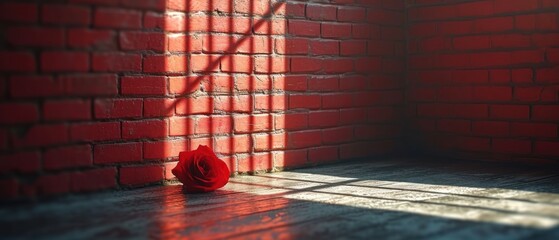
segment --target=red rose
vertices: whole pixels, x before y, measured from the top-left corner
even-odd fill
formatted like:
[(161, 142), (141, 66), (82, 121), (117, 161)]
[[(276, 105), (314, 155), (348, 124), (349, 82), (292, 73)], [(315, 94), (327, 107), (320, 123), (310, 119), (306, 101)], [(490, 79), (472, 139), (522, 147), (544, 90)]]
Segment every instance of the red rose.
[(197, 149), (193, 151), (181, 152), (179, 155), (179, 161), (175, 168), (171, 171), (183, 184), (183, 189), (187, 192), (193, 193), (196, 192), (210, 192), (222, 187), (227, 184), (230, 174), (228, 167), (223, 161), (219, 159), (209, 147), (200, 144)]

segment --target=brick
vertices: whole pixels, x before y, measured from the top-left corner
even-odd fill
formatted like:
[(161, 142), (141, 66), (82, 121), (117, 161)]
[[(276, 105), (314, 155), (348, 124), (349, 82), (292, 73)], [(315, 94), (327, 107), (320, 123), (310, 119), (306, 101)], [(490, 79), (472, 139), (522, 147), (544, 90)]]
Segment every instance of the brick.
[(514, 15), (515, 23), (515, 28), (521, 30), (532, 30), (536, 29), (536, 19), (535, 15), (516, 15), (515, 17)]
[(247, 153), (251, 151), (252, 147), (252, 143), (251, 138), (247, 135), (236, 135), (232, 137), (230, 136), (216, 137), (215, 147), (214, 151), (221, 154), (230, 155), (238, 153)]
[(164, 120), (155, 119), (153, 120), (129, 121), (122, 122), (122, 139), (134, 139), (157, 138), (163, 138), (169, 136), (169, 126), (168, 121)]
[(10, 96), (17, 98), (33, 98), (42, 97), (57, 96), (61, 96), (65, 94), (65, 89), (64, 82), (57, 79), (53, 79), (51, 76), (39, 75), (25, 75), (17, 76), (17, 75), (10, 78)]
[(367, 113), (366, 109), (362, 108), (354, 108), (352, 109), (340, 109), (340, 124), (343, 125), (347, 125), (354, 124), (363, 123), (367, 121)]
[(144, 66), (143, 71), (147, 73), (156, 73), (179, 72), (188, 72), (188, 60), (186, 55), (149, 55), (144, 57), (144, 61), (143, 66)]
[(341, 145), (339, 149), (339, 155), (340, 159), (348, 159), (361, 158), (369, 155), (368, 151), (371, 151), (368, 149), (371, 149), (372, 145), (368, 144), (365, 142), (355, 142), (357, 143), (353, 143), (345, 144)]
[(337, 9), (335, 6), (321, 5), (315, 5), (307, 4), (306, 9), (306, 16), (308, 19), (317, 20), (336, 20), (337, 16)]
[(556, 124), (536, 123), (529, 123), (511, 122), (511, 136), (522, 137), (550, 137), (554, 138), (557, 137), (558, 131), (558, 127)]
[(0, 112), (5, 113), (10, 113), (8, 114), (2, 114), (0, 117), (0, 123), (5, 124), (33, 123), (39, 121), (39, 114), (37, 106), (35, 104), (23, 103), (0, 103)]
[(555, 64), (559, 64), (559, 48), (550, 48), (548, 49), (547, 50), (547, 57), (548, 61)]
[(167, 95), (167, 78), (163, 76), (125, 76), (121, 78), (121, 94), (126, 95)]
[(142, 160), (142, 156), (143, 152), (142, 143), (138, 142), (129, 142), (131, 143), (111, 144), (105, 144), (95, 145), (94, 150), (94, 160), (95, 164), (108, 164), (121, 163), (138, 162)]
[(284, 114), (276, 115), (274, 118), (274, 128), (277, 130), (281, 129), (290, 130), (302, 130), (308, 128), (308, 113), (291, 113), (289, 114)]
[(94, 26), (99, 27), (113, 28), (120, 29), (140, 29), (142, 26), (142, 14), (140, 11), (119, 9), (114, 8), (98, 8), (94, 13)]
[[(200, 137), (196, 138), (191, 138), (189, 144), (189, 149), (193, 150), (196, 149), (201, 145), (209, 146), (213, 146), (215, 141), (215, 139), (207, 137)], [(235, 156), (231, 156), (232, 158)]]
[(543, 92), (543, 88), (541, 87), (516, 87), (515, 90), (514, 95), (514, 99), (519, 101), (526, 102), (532, 102), (539, 101), (541, 98), (541, 93)]
[(129, 54), (119, 53), (113, 52), (115, 53), (94, 53), (92, 57), (92, 67), (93, 71), (100, 72), (115, 72), (132, 71), (137, 72), (141, 71), (141, 55), (137, 54)]
[(476, 32), (492, 32), (490, 33), (502, 32), (512, 30), (514, 29), (513, 21), (514, 21), (513, 17), (494, 17), (492, 18), (487, 18), (475, 20), (474, 25)]
[[(380, 71), (382, 67), (382, 63), (380, 58), (378, 57), (367, 57), (363, 58), (354, 58), (354, 64), (355, 72), (362, 73), (372, 73), (378, 71)], [(349, 67), (349, 64), (344, 67)], [(344, 60), (341, 61), (345, 61), (345, 58)], [(332, 62), (335, 63), (335, 61)]]
[(201, 114), (208, 114), (213, 112), (214, 108), (213, 103), (213, 99), (206, 97), (199, 97), (195, 98), (183, 98), (177, 99), (175, 106), (175, 110), (176, 114), (180, 115)]
[(527, 140), (505, 139), (493, 139), (492, 142), (492, 150), (496, 152), (504, 153), (525, 154), (531, 153), (532, 149), (532, 145), (531, 141)]
[(529, 47), (532, 45), (531, 38), (529, 35), (514, 34), (504, 34), (502, 35), (495, 35), (491, 36), (491, 42), (492, 48), (510, 48)]
[(457, 37), (453, 39), (453, 43), (454, 49), (459, 50), (468, 50), (487, 49), (491, 47), (491, 40), (489, 36), (485, 35), (481, 35), (479, 36), (469, 36)]
[(143, 108), (143, 116), (146, 117), (166, 117), (173, 116), (175, 112), (175, 103), (174, 99), (164, 98), (146, 98), (144, 99)]
[(173, 136), (184, 136), (193, 135), (195, 131), (195, 119), (188, 117), (172, 117), (174, 118), (170, 118), (169, 123), (170, 135)]
[[(320, 23), (316, 22), (300, 20), (294, 20), (290, 19), (289, 21), (288, 19), (288, 28), (289, 34), (292, 34), (296, 36), (316, 37), (320, 36), (321, 28)], [(351, 33), (351, 29), (350, 27), (350, 31)]]
[(537, 70), (536, 73), (536, 82), (545, 83), (550, 83), (559, 82), (559, 78), (556, 76), (559, 76), (559, 67), (556, 67), (552, 68), (542, 68)]
[(38, 172), (42, 165), (41, 160), (41, 156), (39, 152), (18, 152), (16, 153), (6, 154), (0, 155), (0, 172), (5, 173), (31, 173)]
[(556, 14), (552, 13), (540, 13), (535, 16), (536, 20), (536, 29), (538, 30), (551, 31), (557, 31), (559, 28), (559, 24), (556, 23), (559, 18)]
[(312, 128), (317, 128), (334, 127), (338, 125), (339, 125), (339, 118), (340, 120), (339, 111), (325, 111), (313, 112), (309, 113), (309, 127)]
[(113, 140), (120, 139), (120, 122), (98, 122), (96, 123), (83, 123), (75, 124), (71, 125), (70, 130), (70, 137), (72, 141), (98, 141)]
[(252, 154), (237, 158), (238, 166), (239, 166), (238, 171), (241, 172), (249, 172), (251, 173), (257, 171), (267, 171), (272, 169), (273, 155), (270, 153), (267, 153), (263, 154)]
[(165, 174), (164, 172), (165, 180), (172, 180), (177, 179), (172, 172), (172, 169), (174, 169), (178, 163), (178, 161), (174, 161), (176, 162), (169, 162), (163, 163)]
[(490, 106), (490, 117), (494, 118), (505, 119), (529, 119), (530, 113), (530, 111), (529, 106), (525, 105), (494, 105)]
[(36, 4), (30, 3), (4, 2), (0, 4), (0, 21), (19, 22), (26, 23), (30, 23), (37, 22), (38, 18), (38, 9)]
[(87, 26), (90, 22), (90, 12), (89, 8), (78, 6), (51, 4), (47, 5), (43, 5), (41, 13), (42, 22), (46, 23), (59, 24), (81, 26)]
[(68, 46), (75, 48), (89, 48), (105, 50), (106, 49), (113, 50), (117, 48), (116, 39), (116, 35), (113, 31), (107, 30), (96, 30), (81, 28), (73, 28), (68, 30)]
[(208, 20), (207, 16), (192, 16), (187, 20), (185, 13), (165, 13), (163, 14), (155, 12), (146, 12), (143, 19), (144, 29), (153, 30), (161, 30), (173, 32), (183, 32), (188, 30), (186, 29), (187, 25), (186, 23), (190, 21), (190, 29), (192, 32), (205, 30), (209, 29), (208, 24)]
[(144, 9), (149, 10), (162, 11), (166, 10), (166, 7), (167, 1), (159, 0), (144, 1), (126, 0), (121, 0), (120, 2), (123, 6), (133, 8)]
[(514, 0), (495, 0), (495, 12), (496, 14), (507, 13), (516, 12), (529, 11), (533, 10), (538, 9), (538, 2), (536, 1)]
[[(338, 73), (341, 74), (351, 72), (355, 72), (353, 71), (359, 67), (355, 63), (354, 65), (354, 60), (350, 59), (344, 59), (325, 59), (322, 61), (323, 69), (324, 72), (330, 74), (334, 74)], [(360, 62), (360, 60), (356, 60), (355, 62)]]
[(344, 56), (363, 55), (367, 52), (367, 48), (366, 41), (362, 41), (351, 40), (347, 41), (344, 41), (340, 42), (340, 55)]
[(90, 145), (76, 145), (74, 146), (64, 147), (49, 149), (44, 153), (43, 158), (43, 165), (45, 169), (50, 170), (54, 170), (70, 168), (84, 167), (91, 166), (93, 161), (92, 150)]
[(338, 21), (345, 22), (362, 22), (366, 19), (367, 11), (366, 13), (366, 8), (352, 7), (339, 7), (337, 15)]
[(116, 179), (117, 173), (115, 168), (101, 168), (99, 169), (95, 169), (79, 172), (72, 173), (71, 178), (71, 188), (73, 192), (78, 192), (99, 191), (97, 190), (116, 188), (117, 186)]
[[(432, 38), (428, 38), (421, 40), (419, 47), (423, 52), (435, 52), (440, 51), (447, 50), (451, 49), (451, 42), (450, 38), (446, 37), (430, 37)], [(469, 38), (467, 37), (462, 37), (458, 38), (454, 38), (454, 45), (456, 49), (460, 49), (464, 47), (464, 43), (469, 43), (469, 41), (464, 41), (464, 38)], [(388, 52), (392, 53), (392, 50), (389, 48), (385, 50), (387, 54)], [(470, 45), (465, 45), (466, 47), (470, 47)], [(374, 49), (378, 52), (380, 50), (376, 49)]]
[(110, 74), (73, 74), (69, 75), (63, 75), (58, 78), (65, 83), (66, 95), (82, 97), (87, 96), (114, 96), (118, 94), (118, 79), (116, 75)]
[(322, 138), (323, 144), (338, 144), (342, 143), (355, 141), (356, 137), (354, 136), (354, 132), (353, 127), (343, 127), (339, 128), (332, 128), (323, 130)]
[(221, 90), (217, 92), (232, 92), (234, 87), (238, 91), (254, 92), (271, 91), (273, 90), (273, 81), (272, 76), (268, 75), (254, 75), (250, 76), (244, 75), (236, 76), (236, 80), (231, 77), (220, 77), (212, 81), (214, 85), (213, 89)]
[(340, 39), (347, 38), (351, 36), (352, 30), (352, 26), (351, 24), (343, 23), (322, 23), (321, 26), (321, 36), (324, 38), (335, 38)]
[(162, 52), (166, 50), (165, 34), (156, 32), (148, 32), (130, 31), (120, 32), (119, 39), (119, 44), (122, 50), (150, 50), (160, 52)]
[(370, 26), (366, 24), (352, 24), (352, 37), (356, 39), (370, 39), (372, 35), (376, 36), (378, 35), (377, 30), (377, 28)]
[(91, 102), (88, 100), (51, 100), (44, 103), (43, 108), (43, 118), (50, 121), (65, 120), (86, 120), (91, 119)]
[(536, 105), (532, 107), (532, 118), (533, 120), (544, 121), (559, 121), (559, 106), (555, 105)]
[(160, 159), (173, 157), (177, 157), (180, 152), (190, 150), (189, 141), (185, 139), (179, 139), (175, 140), (168, 140), (152, 142), (144, 142), (143, 149), (144, 155), (144, 159)]
[(340, 50), (339, 42), (337, 41), (326, 41), (319, 40), (315, 41), (311, 41), (310, 44), (310, 53), (313, 55), (339, 55), (340, 51), (339, 48)]
[(272, 57), (258, 56), (259, 57), (255, 57), (254, 64), (254, 72), (257, 73), (284, 73), (289, 72), (290, 68), (290, 60), (289, 58), (281, 57), (275, 57), (277, 56)]
[(458, 15), (462, 17), (483, 16), (490, 16), (494, 14), (494, 7), (492, 2), (472, 2), (470, 3), (463, 3), (455, 5), (456, 10)]
[(309, 51), (309, 46), (310, 42), (308, 39), (304, 38), (276, 38), (274, 44), (274, 49), (276, 53), (281, 54), (287, 54), (291, 55), (300, 54), (307, 54)]
[(232, 112), (242, 112), (247, 113), (253, 111), (254, 100), (253, 96), (249, 95), (237, 95), (233, 96), (220, 96), (213, 98), (215, 99), (214, 104), (215, 110), (219, 111)]
[(472, 123), (472, 129), (473, 133), (477, 135), (490, 136), (508, 136), (510, 131), (510, 125), (508, 122), (486, 121), (477, 121)]
[(170, 93), (183, 95), (190, 94), (191, 94), (201, 89), (200, 83), (205, 79), (208, 78), (214, 78), (214, 76), (193, 76), (187, 77), (180, 76), (176, 77), (169, 77), (169, 87)]
[(55, 145), (68, 142), (69, 138), (68, 133), (68, 126), (64, 124), (38, 124), (32, 126), (26, 130), (23, 134), (19, 135), (14, 135), (12, 139), (12, 143), (16, 148), (27, 147), (35, 147)]
[(321, 107), (321, 96), (319, 95), (289, 95), (289, 109), (305, 108), (308, 109), (317, 109)]
[(95, 5), (104, 6), (116, 6), (121, 2), (115, 2), (111, 0), (71, 0), (68, 2), (75, 4), (80, 4)]
[(228, 55), (226, 56), (221, 58), (220, 61), (220, 67), (221, 71), (231, 73), (250, 73), (252, 72), (254, 68), (254, 64), (251, 57), (243, 55)]
[(36, 69), (35, 59), (34, 55), (28, 52), (6, 51), (0, 51), (0, 70), (8, 72), (34, 72)]
[(196, 54), (191, 56), (190, 65), (192, 71), (197, 73), (204, 72), (215, 72), (219, 71), (221, 61), (219, 56), (215, 55), (200, 55)]
[(70, 175), (63, 173), (59, 174), (43, 175), (38, 177), (34, 183), (37, 193), (41, 195), (54, 195), (59, 194), (66, 193), (70, 191)]
[(89, 60), (89, 54), (85, 52), (56, 51), (46, 51), (41, 54), (41, 70), (45, 72), (85, 72), (89, 70), (90, 63)]
[(168, 50), (171, 52), (188, 52), (193, 53), (195, 52), (200, 53), (202, 50), (203, 39), (202, 38), (198, 36), (182, 35), (167, 35), (168, 43)]
[(559, 142), (542, 141), (538, 141), (536, 142), (535, 143), (535, 148), (534, 152), (537, 154), (549, 156), (559, 156)]
[(269, 134), (262, 134), (254, 135), (254, 151), (261, 152), (261, 151), (265, 151), (278, 150), (285, 149), (287, 145), (287, 137), (285, 133), (279, 133), (275, 134), (271, 133), (267, 133)]
[(270, 7), (270, 1), (268, 0), (238, 0), (233, 4), (234, 6), (234, 11), (238, 13), (241, 13), (253, 15), (270, 15), (271, 10)]
[[(372, 23), (379, 24), (402, 25), (404, 22), (405, 17), (404, 17), (402, 12), (390, 11), (382, 9), (373, 9), (369, 8), (367, 12), (367, 22)], [(448, 11), (444, 13), (438, 12), (438, 14), (449, 14), (453, 11)]]
[(234, 117), (234, 129), (233, 127), (235, 133), (250, 133), (267, 131), (271, 131), (273, 126), (273, 116), (268, 114), (260, 114), (256, 115), (242, 115)]
[(322, 59), (315, 58), (301, 57), (294, 57), (292, 58), (291, 59), (291, 66), (290, 68), (292, 73), (309, 73), (316, 72), (322, 70)]
[(0, 180), (0, 195), (5, 199), (14, 199), (18, 198), (20, 193), (19, 192), (20, 185), (18, 181), (17, 180), (12, 178), (10, 178), (6, 179)]
[(6, 41), (12, 45), (30, 47), (63, 47), (65, 44), (65, 33), (64, 29), (60, 28), (52, 27), (41, 27), (19, 26), (13, 26), (15, 27), (10, 27), (5, 30), (6, 37)]
[(308, 150), (305, 149), (301, 150), (295, 150), (276, 152), (274, 154), (274, 167), (278, 167), (280, 168), (287, 169), (296, 167), (300, 167), (308, 165), (308, 156), (307, 151)]
[(320, 146), (322, 143), (322, 132), (319, 130), (314, 130), (312, 131), (306, 131), (292, 132), (288, 133), (288, 140), (287, 144), (289, 149), (293, 149), (313, 147)]
[(471, 121), (467, 120), (445, 119), (439, 119), (437, 122), (437, 130), (443, 132), (461, 134), (470, 134), (472, 130), (471, 131), (472, 127)]
[(123, 118), (142, 117), (142, 99), (96, 99), (94, 103), (94, 110), (95, 118), (100, 119)]
[(291, 75), (287, 76), (274, 76), (273, 90), (294, 91), (303, 91), (307, 90), (307, 77), (303, 75)]
[(329, 146), (327, 147), (321, 147), (317, 148), (309, 149), (308, 153), (308, 157), (309, 161), (314, 162), (322, 163), (335, 161), (339, 160), (338, 150), (338, 146)]
[(335, 91), (339, 90), (339, 78), (337, 77), (310, 77), (307, 82), (308, 82), (308, 89), (311, 91), (325, 91), (323, 92), (331, 91)]
[(256, 19), (253, 24), (253, 30), (255, 34), (270, 35), (285, 35), (287, 31), (288, 22), (286, 20), (282, 19)]

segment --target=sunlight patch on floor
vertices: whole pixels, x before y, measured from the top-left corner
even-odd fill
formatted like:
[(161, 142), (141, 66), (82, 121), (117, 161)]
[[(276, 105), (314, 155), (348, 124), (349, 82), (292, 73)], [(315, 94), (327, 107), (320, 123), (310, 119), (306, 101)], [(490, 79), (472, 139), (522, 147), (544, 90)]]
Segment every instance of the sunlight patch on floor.
[(241, 176), (232, 179), (225, 189), (259, 195), (278, 195), (284, 198), (368, 209), (396, 211), (450, 219), (492, 223), (541, 229), (547, 229), (559, 226), (559, 205), (555, 201), (559, 198), (559, 194), (501, 188), (493, 188), (459, 186), (440, 184), (432, 184), (379, 180), (361, 180), (357, 178), (342, 177), (319, 174), (288, 172), (251, 176)]

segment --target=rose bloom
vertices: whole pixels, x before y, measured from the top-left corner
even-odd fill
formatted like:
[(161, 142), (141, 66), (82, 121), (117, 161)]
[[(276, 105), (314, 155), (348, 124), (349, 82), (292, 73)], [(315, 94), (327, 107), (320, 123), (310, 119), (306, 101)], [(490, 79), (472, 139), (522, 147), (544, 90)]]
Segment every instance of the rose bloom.
[(191, 193), (208, 192), (213, 191), (226, 185), (229, 179), (230, 172), (226, 164), (216, 156), (214, 152), (208, 147), (200, 144), (197, 149), (193, 151), (187, 151), (179, 153), (179, 162), (173, 170), (172, 168), (172, 172), (183, 185), (183, 189), (187, 192)]

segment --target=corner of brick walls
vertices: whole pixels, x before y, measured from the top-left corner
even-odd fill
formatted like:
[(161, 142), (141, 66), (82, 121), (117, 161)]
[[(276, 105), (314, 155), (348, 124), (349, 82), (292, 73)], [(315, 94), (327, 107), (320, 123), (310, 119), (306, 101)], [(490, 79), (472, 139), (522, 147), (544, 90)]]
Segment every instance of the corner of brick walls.
[(405, 65), (404, 1), (382, 0), (283, 1), (269, 0), (217, 0), (211, 1), (149, 0), (143, 1), (63, 0), (57, 1), (2, 1), (0, 8), (0, 199), (13, 199), (157, 184), (174, 177), (170, 173), (180, 151), (191, 150), (201, 144), (210, 145), (234, 172), (251, 172), (304, 166), (391, 153), (397, 148), (402, 138), (402, 121), (404, 106), (403, 76)]
[(410, 131), (408, 135), (409, 142), (428, 155), (448, 156), (457, 158), (556, 164), (559, 157), (558, 127), (559, 117), (559, 0), (495, 0), (473, 1), (441, 0), (408, 0), (408, 54), (407, 99), (409, 125)]

